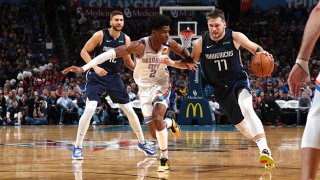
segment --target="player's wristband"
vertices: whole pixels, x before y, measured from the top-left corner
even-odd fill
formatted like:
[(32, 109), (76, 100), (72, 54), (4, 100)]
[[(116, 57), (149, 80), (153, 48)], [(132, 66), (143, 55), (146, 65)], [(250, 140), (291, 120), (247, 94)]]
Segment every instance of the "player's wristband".
[(104, 62), (108, 60), (116, 58), (116, 53), (114, 49), (110, 49), (112, 50), (108, 50), (108, 51), (101, 54), (96, 57), (90, 61), (90, 62), (83, 66), (82, 67), (83, 70), (86, 71), (94, 66), (95, 66)]
[(298, 64), (309, 76), (309, 72), (308, 63), (309, 61), (297, 58), (295, 63)]

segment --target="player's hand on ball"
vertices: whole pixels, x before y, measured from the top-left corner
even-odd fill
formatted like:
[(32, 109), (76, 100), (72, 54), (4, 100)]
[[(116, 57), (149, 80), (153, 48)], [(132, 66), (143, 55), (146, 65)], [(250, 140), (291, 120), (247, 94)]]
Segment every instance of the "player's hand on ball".
[(271, 54), (267, 51), (264, 50), (260, 52), (255, 53), (257, 54), (261, 53), (262, 54), (269, 56), (272, 60), (274, 63), (274, 59), (272, 54)]
[(70, 66), (72, 67), (69, 67), (63, 70), (62, 73), (65, 74), (69, 73), (70, 72), (74, 72), (78, 74), (80, 74), (84, 72), (84, 70), (80, 67), (74, 66)]
[(100, 75), (98, 76), (103, 76), (107, 75), (107, 71), (102, 68), (101, 68), (97, 66), (93, 67), (93, 68), (96, 74)]

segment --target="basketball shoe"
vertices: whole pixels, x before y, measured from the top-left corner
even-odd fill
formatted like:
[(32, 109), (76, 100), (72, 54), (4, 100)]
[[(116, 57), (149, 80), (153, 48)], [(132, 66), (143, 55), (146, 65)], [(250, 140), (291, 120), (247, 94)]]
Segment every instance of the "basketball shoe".
[(173, 136), (177, 138), (180, 137), (181, 130), (179, 125), (176, 123), (175, 118), (175, 112), (173, 111), (168, 111), (166, 115), (166, 117), (172, 120), (172, 125), (169, 129)]
[(270, 152), (268, 151), (270, 150), (264, 149), (261, 153), (259, 159), (261, 164), (265, 164), (265, 168), (266, 170), (270, 170), (274, 168), (275, 168), (274, 160), (273, 159)]
[(73, 147), (72, 150), (72, 159), (77, 160), (82, 160), (83, 159), (82, 152), (82, 148), (78, 147), (80, 148)]
[(147, 141), (146, 139), (144, 143), (142, 143), (138, 142), (137, 149), (142, 152), (147, 156), (156, 156), (156, 151), (149, 146)]
[(170, 170), (170, 163), (169, 159), (165, 158), (160, 158), (159, 167), (158, 165), (158, 170), (156, 171), (160, 172), (164, 172)]
[(166, 172), (157, 172), (158, 178), (161, 180), (169, 180), (170, 178), (170, 173)]

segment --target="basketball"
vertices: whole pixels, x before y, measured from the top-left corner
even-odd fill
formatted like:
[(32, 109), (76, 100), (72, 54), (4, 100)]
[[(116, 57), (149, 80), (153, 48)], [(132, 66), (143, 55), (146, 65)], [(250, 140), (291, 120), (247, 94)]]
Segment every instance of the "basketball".
[(274, 59), (269, 56), (261, 53), (254, 55), (250, 63), (250, 66), (251, 70), (256, 76), (261, 77), (265, 77), (271, 75), (274, 69)]

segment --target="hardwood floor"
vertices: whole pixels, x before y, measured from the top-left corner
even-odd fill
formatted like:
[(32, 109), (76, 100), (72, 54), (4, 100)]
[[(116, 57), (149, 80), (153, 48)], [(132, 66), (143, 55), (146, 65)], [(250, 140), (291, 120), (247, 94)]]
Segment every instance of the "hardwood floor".
[[(71, 161), (71, 149), (76, 137), (77, 126), (26, 126), (16, 127), (2, 126), (1, 130), (0, 147), (0, 179), (74, 179), (78, 180), (85, 179), (135, 179), (139, 180), (146, 179), (198, 180), (209, 179), (220, 180), (253, 179), (257, 180), (268, 179), (282, 180), (286, 179), (295, 180), (300, 178), (300, 146), (301, 138), (304, 127), (289, 127), (285, 128), (265, 127), (269, 145), (276, 163), (276, 169), (270, 171), (264, 171), (264, 167), (258, 163), (258, 149), (255, 143), (251, 142), (230, 126), (182, 126), (182, 134), (179, 139), (175, 139), (169, 133), (169, 158), (171, 162), (171, 169), (170, 173), (157, 174), (158, 157), (146, 157), (136, 149), (137, 140), (129, 126), (102, 126), (90, 127), (84, 142), (84, 161)], [(145, 137), (151, 141), (151, 136), (144, 130)], [(155, 139), (150, 142), (155, 145)], [(320, 177), (320, 169), (317, 177)]]

